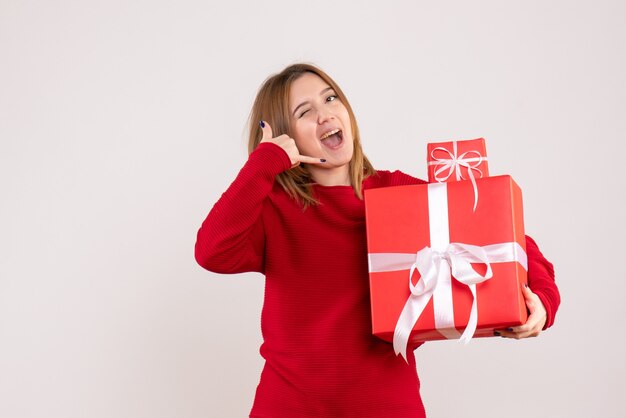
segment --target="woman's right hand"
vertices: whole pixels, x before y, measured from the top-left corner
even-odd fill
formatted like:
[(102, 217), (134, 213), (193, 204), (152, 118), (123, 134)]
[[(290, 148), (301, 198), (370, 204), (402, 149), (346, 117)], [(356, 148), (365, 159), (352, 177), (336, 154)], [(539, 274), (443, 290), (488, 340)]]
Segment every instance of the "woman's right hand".
[(288, 155), (293, 167), (297, 166), (301, 163), (314, 164), (322, 164), (327, 160), (301, 155), (299, 152), (294, 139), (285, 134), (279, 136), (274, 138), (273, 136), (272, 129), (268, 122), (261, 121), (261, 125), (263, 136), (260, 143), (274, 143), (283, 149)]

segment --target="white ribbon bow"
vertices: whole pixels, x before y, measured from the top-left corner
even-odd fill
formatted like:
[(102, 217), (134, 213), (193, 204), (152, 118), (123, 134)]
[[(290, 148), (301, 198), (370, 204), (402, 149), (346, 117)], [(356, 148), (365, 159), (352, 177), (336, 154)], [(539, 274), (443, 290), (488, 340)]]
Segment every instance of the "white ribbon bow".
[[(429, 161), (427, 165), (434, 165), (434, 176), (435, 181), (442, 183), (448, 180), (454, 172), (457, 181), (465, 179), (460, 167), (466, 167), (469, 179), (472, 183), (474, 192), (474, 203), (473, 210), (476, 210), (478, 199), (478, 193), (473, 170), (479, 174), (478, 179), (483, 177), (482, 171), (478, 168), (483, 161), (487, 161), (487, 157), (483, 157), (478, 151), (470, 150), (458, 155), (457, 141), (453, 141), (453, 153), (443, 147), (438, 147), (433, 149), (430, 156), (433, 161)], [(439, 158), (435, 156), (435, 151), (444, 151), (450, 158)], [(466, 157), (469, 155), (476, 155), (476, 157)]]
[[(426, 246), (415, 254), (395, 253), (369, 253), (369, 272), (383, 272), (409, 269), (409, 286), (411, 294), (407, 300), (395, 327), (393, 342), (395, 354), (401, 354), (407, 361), (406, 350), (411, 331), (431, 298), (433, 298), (436, 329), (448, 338), (459, 338), (454, 326), (454, 312), (452, 304), (450, 283), (451, 277), (469, 287), (472, 294), (472, 305), (468, 322), (460, 340), (466, 343), (472, 338), (477, 327), (477, 317), (476, 284), (489, 280), (492, 276), (491, 264), (505, 262), (518, 262), (526, 271), (527, 267), (527, 256), (522, 247), (515, 242), (487, 245), (483, 247), (460, 243), (449, 243), (444, 251), (436, 251)], [(485, 274), (481, 275), (474, 270), (470, 263), (484, 263), (487, 267)], [(422, 276), (414, 286), (411, 279), (416, 269)]]
[[(450, 276), (469, 287), (472, 294), (472, 305), (468, 323), (460, 339), (467, 343), (474, 334), (477, 324), (476, 284), (490, 279), (493, 275), (486, 252), (482, 247), (459, 243), (452, 243), (442, 252), (434, 251), (428, 246), (417, 252), (415, 263), (411, 267), (409, 277), (409, 285), (411, 294), (406, 303), (396, 325), (393, 342), (396, 355), (401, 354), (406, 359), (406, 350), (410, 333), (426, 305), (431, 298), (439, 281), (450, 281)], [(435, 323), (453, 323), (453, 312), (435, 309)], [(487, 265), (487, 270), (484, 276), (479, 274), (472, 268), (471, 263), (482, 263)], [(412, 284), (411, 278), (416, 268), (419, 272), (421, 277), (416, 286)]]

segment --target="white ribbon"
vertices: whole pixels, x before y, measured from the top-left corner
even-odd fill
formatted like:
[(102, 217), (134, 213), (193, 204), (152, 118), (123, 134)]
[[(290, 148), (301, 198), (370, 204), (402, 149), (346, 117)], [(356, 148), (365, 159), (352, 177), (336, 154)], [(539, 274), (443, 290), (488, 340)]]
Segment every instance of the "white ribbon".
[[(396, 253), (372, 253), (368, 255), (370, 273), (404, 270), (409, 270), (409, 288), (411, 293), (405, 304), (395, 327), (393, 343), (396, 354), (402, 354), (406, 361), (406, 350), (411, 331), (431, 298), (433, 299), (435, 326), (438, 331), (447, 338), (457, 338), (466, 343), (472, 338), (477, 326), (477, 313), (476, 284), (489, 280), (492, 276), (491, 263), (517, 262), (527, 271), (527, 256), (522, 247), (516, 242), (509, 242), (487, 245), (482, 247), (463, 243), (449, 243), (447, 201), (447, 188), (445, 183), (428, 185), (430, 242), (431, 246), (420, 249), (416, 254)], [(454, 323), (454, 312), (452, 300), (452, 277), (469, 288), (472, 294), (472, 305), (468, 322), (462, 335), (456, 331)], [(470, 263), (481, 263), (487, 266), (487, 272), (482, 276), (474, 270)], [(411, 279), (416, 269), (422, 275), (414, 286)]]
[[(476, 210), (478, 199), (478, 193), (473, 170), (479, 174), (479, 178), (483, 177), (482, 171), (478, 168), (483, 161), (487, 161), (487, 157), (481, 155), (478, 151), (474, 150), (467, 151), (458, 156), (457, 141), (452, 141), (453, 147), (452, 153), (447, 149), (443, 147), (437, 147), (432, 150), (430, 156), (432, 160), (427, 163), (434, 166), (434, 180), (441, 183), (448, 180), (454, 172), (457, 181), (465, 179), (460, 167), (465, 167), (474, 190), (474, 203), (473, 210)], [(435, 151), (444, 151), (450, 158), (439, 158), (435, 156)], [(469, 155), (476, 155), (476, 157), (466, 157)]]

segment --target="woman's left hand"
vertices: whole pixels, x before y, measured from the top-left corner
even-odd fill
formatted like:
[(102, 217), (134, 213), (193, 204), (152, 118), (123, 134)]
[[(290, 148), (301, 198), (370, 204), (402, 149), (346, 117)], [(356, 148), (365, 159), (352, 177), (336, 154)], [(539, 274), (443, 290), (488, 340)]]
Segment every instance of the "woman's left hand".
[(497, 330), (495, 335), (501, 335), (502, 337), (519, 339), (538, 336), (542, 330), (547, 320), (547, 315), (545, 307), (537, 295), (531, 291), (527, 285), (522, 286), (522, 292), (528, 309), (530, 314), (525, 324), (503, 330)]

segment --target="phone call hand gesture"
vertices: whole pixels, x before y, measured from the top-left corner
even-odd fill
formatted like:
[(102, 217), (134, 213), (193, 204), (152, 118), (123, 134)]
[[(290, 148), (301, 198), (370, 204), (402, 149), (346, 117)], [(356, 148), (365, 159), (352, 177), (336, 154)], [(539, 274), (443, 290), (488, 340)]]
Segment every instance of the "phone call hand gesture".
[(262, 129), (263, 135), (261, 143), (274, 143), (283, 149), (288, 155), (293, 167), (297, 166), (301, 163), (314, 164), (322, 164), (327, 160), (301, 155), (297, 147), (294, 139), (285, 134), (281, 135), (277, 137), (273, 137), (272, 129), (268, 122), (262, 121), (261, 120), (260, 125)]

